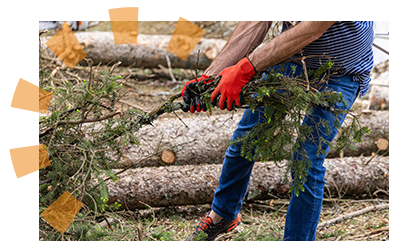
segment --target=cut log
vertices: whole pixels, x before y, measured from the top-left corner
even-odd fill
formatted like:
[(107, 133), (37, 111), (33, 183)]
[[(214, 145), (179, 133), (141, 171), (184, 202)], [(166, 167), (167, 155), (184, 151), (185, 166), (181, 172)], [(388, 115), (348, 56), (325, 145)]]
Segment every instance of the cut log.
[[(92, 59), (95, 66), (100, 62), (104, 65), (114, 60), (121, 61), (121, 66), (125, 66), (149, 68), (157, 68), (161, 65), (168, 68), (166, 56), (168, 56), (170, 60), (172, 68), (205, 69), (209, 66), (211, 62), (227, 41), (220, 39), (208, 39), (202, 38), (185, 61), (166, 50), (171, 37), (170, 35), (145, 35), (139, 34), (137, 40), (137, 44), (129, 44), (115, 45), (112, 32), (104, 32), (94, 31), (92, 32), (78, 32), (74, 33), (80, 43), (83, 47), (87, 57)], [(42, 37), (41, 41), (44, 47), (47, 48), (45, 44), (50, 37)], [(87, 61), (83, 60), (79, 62), (85, 66)], [(50, 56), (54, 54), (49, 50)]]
[[(110, 192), (109, 203), (117, 202), (130, 209), (145, 208), (144, 203), (154, 207), (201, 204), (208, 204), (212, 202), (215, 189), (217, 188), (222, 164), (205, 165), (173, 166), (155, 168), (142, 168), (132, 169), (120, 174), (118, 182), (109, 182), (108, 187)], [(377, 190), (389, 190), (389, 157), (378, 157), (365, 166), (363, 163), (366, 159), (362, 157), (357, 158), (326, 159), (324, 165), (327, 171), (325, 177), (326, 182), (325, 189), (326, 196), (337, 197), (338, 194), (352, 196), (371, 194)], [(272, 162), (255, 162), (247, 194), (245, 200), (262, 200), (276, 197), (289, 198), (290, 182), (284, 180), (286, 168), (286, 161), (276, 164)]]
[(161, 160), (165, 163), (170, 164), (174, 164), (176, 159), (176, 157), (174, 152), (170, 150), (164, 150), (161, 154)]
[(387, 150), (389, 146), (389, 141), (385, 138), (378, 138), (377, 143), (376, 141), (377, 147), (378, 149), (382, 151)]
[(161, 152), (154, 156), (140, 162), (140, 166), (161, 166), (166, 165), (160, 158), (160, 153), (166, 149), (174, 151), (176, 158), (176, 165), (183, 165), (222, 163), (227, 146), (241, 116), (241, 114), (235, 114), (231, 120), (231, 114), (219, 116), (200, 116), (187, 118), (183, 118), (184, 123), (188, 125), (188, 129), (179, 119), (169, 118), (160, 118), (153, 122), (153, 126), (143, 126), (135, 135), (140, 141), (140, 147), (132, 145), (124, 146), (123, 149), (125, 160), (123, 167), (127, 168), (133, 163), (137, 161), (150, 156), (157, 152)]
[(389, 110), (389, 87), (376, 85), (371, 85), (370, 93), (369, 98), (369, 109), (372, 110)]
[[(206, 115), (187, 118), (183, 118), (184, 123), (188, 125), (188, 129), (178, 119), (164, 118), (161, 117), (153, 123), (154, 126), (145, 126), (135, 134), (140, 140), (140, 148), (135, 145), (129, 146), (124, 146), (125, 162), (123, 167), (129, 167), (135, 162), (160, 151), (160, 153), (141, 162), (141, 167), (160, 166), (166, 165), (160, 158), (160, 154), (165, 148), (175, 152), (177, 165), (214, 164), (222, 163), (231, 137), (243, 113), (232, 114), (207, 116)], [(360, 144), (356, 144), (357, 151), (348, 149), (344, 150), (343, 157), (366, 155), (367, 157), (378, 150), (376, 142), (380, 138), (389, 138), (389, 111), (370, 111), (362, 114), (361, 120), (362, 124), (370, 129), (371, 134), (364, 137), (364, 141)], [(341, 152), (332, 146), (327, 158), (335, 158), (339, 157)], [(343, 125), (349, 124), (348, 118)]]
[[(355, 144), (356, 150), (348, 149), (344, 151), (344, 157), (355, 156), (359, 156), (361, 155), (368, 156), (377, 151), (377, 142), (380, 137), (384, 138), (389, 139), (389, 111), (362, 111), (361, 121), (362, 125), (368, 127), (370, 131), (370, 134), (364, 136), (363, 141), (359, 144)], [(329, 150), (328, 158), (334, 158), (339, 157), (341, 152), (334, 147)], [(347, 117), (342, 127), (344, 127), (349, 124), (349, 120)], [(389, 154), (388, 150), (383, 150), (380, 152)], [(336, 141), (337, 136), (333, 142), (334, 146)]]

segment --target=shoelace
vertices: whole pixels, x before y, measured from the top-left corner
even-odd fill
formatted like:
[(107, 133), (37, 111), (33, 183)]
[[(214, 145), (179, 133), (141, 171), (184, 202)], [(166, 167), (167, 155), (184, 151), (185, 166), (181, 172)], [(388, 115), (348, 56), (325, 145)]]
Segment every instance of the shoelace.
[(201, 221), (199, 225), (199, 228), (204, 231), (205, 230), (209, 228), (209, 226), (213, 225), (212, 220), (210, 217), (206, 216), (201, 220)]
[(198, 227), (202, 230), (206, 232), (209, 237), (213, 238), (215, 234), (219, 233), (221, 230), (222, 229), (217, 227), (222, 227), (224, 228), (228, 223), (229, 225), (230, 221), (224, 219), (215, 224), (213, 223), (211, 218), (206, 216), (201, 221)]

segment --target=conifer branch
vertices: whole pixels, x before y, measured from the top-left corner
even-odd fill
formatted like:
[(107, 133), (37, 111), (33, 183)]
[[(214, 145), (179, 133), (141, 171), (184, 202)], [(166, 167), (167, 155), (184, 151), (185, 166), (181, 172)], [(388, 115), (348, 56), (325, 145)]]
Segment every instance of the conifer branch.
[[(293, 189), (297, 195), (302, 189), (307, 177), (307, 171), (310, 165), (307, 154), (299, 150), (299, 143), (304, 142), (308, 139), (312, 138), (310, 128), (301, 125), (305, 116), (310, 118), (311, 107), (318, 106), (330, 110), (337, 126), (339, 114), (352, 114), (353, 122), (338, 141), (338, 147), (342, 148), (356, 142), (362, 141), (361, 137), (369, 131), (362, 127), (356, 116), (349, 111), (341, 110), (335, 107), (340, 103), (345, 103), (342, 94), (320, 88), (329, 80), (330, 70), (333, 64), (329, 61), (318, 70), (307, 70), (304, 61), (307, 57), (301, 57), (303, 68), (303, 75), (296, 77), (287, 77), (275, 71), (267, 71), (267, 78), (261, 73), (256, 74), (242, 90), (241, 94), (244, 101), (240, 107), (234, 105), (233, 110), (240, 108), (248, 108), (254, 111), (257, 108), (265, 108), (264, 117), (266, 122), (256, 125), (249, 134), (231, 143), (241, 143), (242, 156), (250, 160), (255, 160), (260, 156), (263, 161), (271, 160), (272, 154), (276, 160), (289, 160), (288, 169), (293, 168), (294, 184)], [(183, 102), (174, 103), (180, 97), (180, 93), (172, 96), (163, 104), (142, 117), (137, 123), (141, 125), (149, 124), (162, 114), (176, 111), (185, 105)], [(199, 81), (193, 91), (211, 110), (219, 101), (219, 96), (211, 104), (210, 95), (220, 82), (221, 77), (215, 78), (211, 77), (206, 80)], [(326, 135), (332, 132), (326, 121), (313, 122), (317, 134)], [(321, 148), (324, 144), (332, 145), (320, 136), (318, 141), (313, 141), (318, 147), (318, 154), (326, 154)], [(291, 157), (296, 151), (301, 158), (295, 161), (291, 161)], [(298, 143), (293, 140), (294, 134), (298, 136)], [(273, 128), (271, 132), (269, 128)]]

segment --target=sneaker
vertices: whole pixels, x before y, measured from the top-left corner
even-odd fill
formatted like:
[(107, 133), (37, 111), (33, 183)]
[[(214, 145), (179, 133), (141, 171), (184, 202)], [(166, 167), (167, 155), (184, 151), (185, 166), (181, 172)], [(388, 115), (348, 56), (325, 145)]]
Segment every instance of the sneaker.
[(223, 219), (216, 223), (214, 223), (209, 215), (210, 212), (209, 212), (205, 214), (205, 215), (199, 223), (197, 227), (196, 225), (195, 231), (192, 235), (188, 237), (186, 241), (193, 241), (193, 238), (197, 235), (202, 231), (207, 235), (206, 241), (213, 241), (219, 234), (226, 233), (231, 231), (238, 226), (241, 222), (241, 217), (239, 213), (234, 221)]

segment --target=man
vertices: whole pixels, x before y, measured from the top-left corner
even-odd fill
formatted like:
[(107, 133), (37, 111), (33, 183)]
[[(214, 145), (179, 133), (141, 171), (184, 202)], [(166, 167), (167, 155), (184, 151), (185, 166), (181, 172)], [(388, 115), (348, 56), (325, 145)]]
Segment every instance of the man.
[[(226, 108), (231, 111), (233, 102), (240, 106), (240, 94), (241, 90), (257, 72), (261, 72), (288, 59), (301, 51), (303, 56), (316, 55), (329, 55), (334, 63), (333, 69), (337, 70), (337, 75), (330, 78), (325, 86), (334, 91), (341, 92), (347, 105), (340, 104), (336, 107), (345, 110), (350, 109), (358, 94), (365, 95), (368, 90), (370, 80), (369, 75), (373, 65), (372, 45), (373, 37), (373, 22), (365, 21), (344, 22), (336, 21), (308, 21), (293, 23), (283, 22), (283, 32), (271, 41), (257, 50), (253, 51), (263, 40), (273, 22), (239, 22), (229, 40), (210, 66), (201, 77), (186, 83), (181, 93), (191, 112), (206, 110), (205, 106), (199, 98), (194, 98), (191, 94), (189, 84), (197, 81), (206, 79), (210, 76), (222, 76), (220, 83), (211, 95), (211, 102), (220, 95), (218, 106), (222, 109)], [(284, 240), (315, 240), (317, 227), (322, 206), (325, 169), (323, 163), (326, 155), (317, 155), (317, 146), (311, 141), (322, 136), (326, 140), (331, 142), (337, 133), (330, 111), (319, 107), (315, 107), (312, 114), (304, 119), (305, 124), (315, 127), (317, 123), (313, 122), (322, 119), (328, 121), (333, 132), (329, 136), (323, 133), (314, 133), (312, 139), (301, 145), (306, 151), (311, 163), (304, 189), (298, 196), (292, 194), (286, 217), (284, 236)], [(207, 234), (207, 240), (214, 240), (219, 234), (228, 232), (235, 228), (240, 222), (241, 218), (239, 213), (247, 190), (254, 161), (249, 161), (240, 155), (240, 143), (228, 147), (226, 152), (218, 187), (215, 192), (211, 211), (204, 216), (188, 240), (192, 240), (201, 230)], [(233, 135), (232, 140), (239, 138), (244, 135), (260, 122), (264, 108), (260, 108), (254, 113), (246, 109)], [(300, 75), (303, 71), (301, 65), (294, 63), (286, 63), (282, 74)], [(304, 61), (308, 69), (317, 68), (327, 60), (322, 57), (310, 57)], [(322, 149), (328, 152), (330, 148), (324, 144)], [(341, 124), (346, 116), (344, 115), (340, 117)], [(295, 159), (301, 156), (294, 154)], [(289, 72), (294, 68), (294, 72)]]

